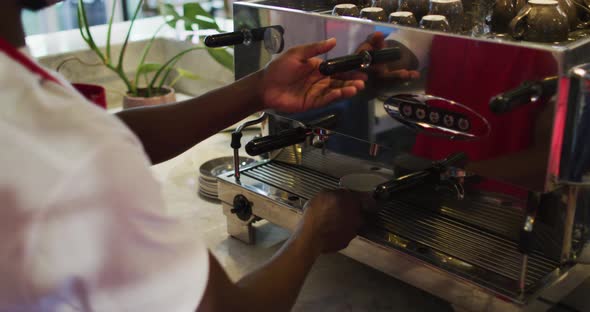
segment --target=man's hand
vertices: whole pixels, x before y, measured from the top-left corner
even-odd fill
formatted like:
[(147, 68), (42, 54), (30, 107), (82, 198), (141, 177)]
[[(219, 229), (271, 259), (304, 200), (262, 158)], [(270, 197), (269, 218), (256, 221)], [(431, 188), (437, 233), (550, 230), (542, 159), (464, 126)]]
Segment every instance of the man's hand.
[(352, 97), (365, 87), (366, 75), (359, 72), (350, 72), (345, 75), (333, 76), (323, 76), (318, 69), (323, 60), (315, 56), (329, 52), (336, 44), (336, 40), (332, 38), (325, 41), (295, 47), (287, 51), (271, 63), (264, 69), (261, 87), (261, 97), (266, 108), (270, 108), (285, 112), (300, 112), (326, 105), (338, 99)]
[(362, 224), (363, 218), (361, 213), (362, 201), (363, 199), (361, 194), (355, 192), (343, 190), (320, 193), (306, 204), (302, 226), (302, 230), (310, 233), (316, 250), (323, 253), (334, 252), (346, 248), (351, 240), (356, 236), (358, 231)]
[[(361, 205), (363, 194), (356, 193), (349, 191), (334, 191), (320, 193), (306, 204), (303, 220), (292, 236), (272, 258), (260, 268), (244, 277), (234, 284), (214, 257), (210, 256), (209, 282), (198, 311), (236, 311), (240, 310), (257, 311), (289, 311), (293, 305), (306, 276), (319, 255), (323, 252), (334, 252), (346, 247), (355, 236), (361, 225)], [(227, 294), (232, 294), (232, 300), (228, 300)], [(293, 265), (293, 261), (297, 261), (297, 265)]]

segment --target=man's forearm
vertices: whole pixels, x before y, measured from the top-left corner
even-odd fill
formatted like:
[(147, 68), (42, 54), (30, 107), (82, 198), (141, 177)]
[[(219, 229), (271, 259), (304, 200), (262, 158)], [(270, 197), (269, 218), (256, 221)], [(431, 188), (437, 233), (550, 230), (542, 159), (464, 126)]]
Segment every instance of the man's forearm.
[(262, 72), (259, 71), (225, 87), (210, 92), (199, 97), (172, 104), (126, 110), (116, 114), (140, 139), (146, 152), (153, 163), (158, 163), (177, 156), (206, 138), (232, 124), (262, 109), (262, 103), (260, 95), (260, 84)]
[(237, 285), (245, 296), (252, 298), (253, 311), (289, 311), (294, 303), (309, 271), (321, 252), (319, 248), (309, 232), (298, 230), (292, 237), (270, 261), (257, 270), (238, 281)]
[(230, 281), (225, 272), (214, 257), (210, 257), (211, 261), (208, 286), (202, 301), (199, 306), (198, 312), (219, 311), (289, 311), (297, 298), (299, 291), (310, 269), (321, 252), (316, 240), (313, 240), (311, 234), (300, 227), (275, 255), (266, 263), (234, 284)]

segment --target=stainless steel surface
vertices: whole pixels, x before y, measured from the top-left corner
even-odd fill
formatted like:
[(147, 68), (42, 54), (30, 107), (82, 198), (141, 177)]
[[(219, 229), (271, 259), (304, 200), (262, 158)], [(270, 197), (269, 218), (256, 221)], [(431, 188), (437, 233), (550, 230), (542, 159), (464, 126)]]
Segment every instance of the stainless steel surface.
[(528, 264), (529, 259), (528, 258), (528, 254), (522, 254), (521, 257), (521, 266), (520, 270), (519, 287), (519, 291), (523, 296), (526, 289), (528, 273)]
[[(545, 310), (575, 284), (580, 282), (578, 258), (590, 235), (590, 188), (586, 188), (585, 146), (588, 139), (586, 98), (587, 77), (568, 73), (573, 66), (590, 61), (590, 37), (581, 36), (562, 44), (543, 44), (513, 40), (488, 33), (482, 19), (489, 13), (485, 1), (476, 1), (466, 7), (468, 26), (464, 32), (446, 34), (346, 17), (331, 16), (333, 1), (262, 0), (235, 2), (234, 23), (236, 30), (277, 25), (283, 27), (285, 48), (333, 37), (337, 37), (337, 46), (323, 57), (330, 59), (365, 52), (367, 37), (379, 38), (378, 31), (384, 35), (383, 47), (400, 49), (401, 59), (377, 66), (371, 65), (364, 69), (369, 75), (366, 90), (354, 98), (305, 113), (284, 115), (270, 112), (263, 133), (272, 135), (333, 113), (338, 121), (326, 128), (320, 144), (316, 138), (271, 153), (266, 160), (244, 169), (238, 182), (230, 174), (220, 177), (220, 197), (224, 204), (230, 234), (250, 243), (254, 241), (251, 224), (258, 217), (291, 229), (297, 224), (306, 201), (322, 190), (338, 188), (338, 179), (347, 174), (381, 172), (393, 178), (426, 169), (436, 161), (458, 152), (465, 152), (469, 159), (455, 185), (430, 182), (403, 193), (386, 204), (373, 221), (344, 253), (360, 261), (430, 292), (462, 307), (479, 311)], [(516, 96), (520, 102), (500, 111), (491, 110), (489, 100), (531, 81), (543, 81), (549, 77), (558, 77), (556, 93), (526, 98)], [(260, 42), (235, 47), (236, 79), (264, 67), (272, 56)], [(245, 223), (230, 212), (233, 199), (239, 193), (249, 198), (255, 218)], [(412, 110), (384, 105), (404, 94), (438, 101), (427, 105), (421, 102)], [(520, 233), (528, 225), (530, 235)], [(527, 223), (527, 215), (535, 218)]]
[(578, 187), (574, 186), (569, 188), (568, 200), (569, 199), (566, 209), (564, 223), (564, 231), (562, 247), (561, 260), (563, 262), (567, 261), (572, 258), (572, 252), (573, 254), (572, 246), (573, 230), (575, 218), (578, 192)]
[[(241, 144), (242, 133), (244, 129), (252, 125), (260, 123), (264, 121), (267, 117), (264, 111), (257, 119), (251, 120), (245, 122), (237, 127), (232, 134), (232, 147), (234, 149), (233, 153), (234, 171), (234, 177), (238, 182), (240, 178), (240, 160), (239, 151)], [(238, 142), (233, 142), (235, 139)]]
[(338, 184), (339, 180), (333, 177), (313, 172), (303, 167), (290, 166), (279, 162), (272, 162), (249, 170), (243, 173), (243, 174), (255, 179), (265, 182), (276, 187), (286, 189), (304, 199), (310, 199), (316, 194), (323, 190), (332, 190), (338, 188)]
[[(221, 157), (212, 159), (208, 161), (201, 165), (199, 169), (200, 175), (209, 178), (214, 178), (220, 175), (234, 170), (234, 160), (232, 156), (228, 156), (226, 157)], [(255, 162), (255, 160), (251, 158), (247, 157), (240, 157), (238, 160), (238, 165), (243, 167)]]
[[(428, 211), (404, 202), (392, 202), (379, 213), (379, 220), (376, 227), (388, 231), (448, 254), (469, 263), (496, 273), (516, 281), (520, 278), (521, 256), (516, 242), (509, 240), (488, 232), (455, 220), (451, 218)], [(558, 266), (558, 262), (545, 258), (542, 254), (534, 253), (530, 256), (530, 273), (527, 277), (526, 285), (530, 285), (544, 277)]]
[[(454, 151), (467, 149), (472, 163), (471, 170), (486, 177), (492, 177), (533, 190), (548, 191), (555, 185), (551, 182), (559, 175), (560, 148), (550, 148), (550, 143), (563, 128), (563, 123), (555, 123), (555, 107), (563, 104), (546, 98), (501, 115), (492, 114), (487, 104), (492, 97), (517, 86), (528, 80), (536, 80), (558, 75), (563, 77), (572, 66), (590, 60), (590, 37), (562, 46), (465, 36), (438, 33), (358, 19), (330, 16), (331, 3), (323, 1), (302, 3), (287, 1), (236, 2), (235, 29), (279, 25), (285, 29), (285, 47), (336, 37), (338, 41), (337, 47), (325, 55), (327, 59), (355, 53), (370, 35), (378, 31), (385, 33), (385, 44), (389, 47), (401, 47), (404, 53), (400, 61), (388, 64), (385, 71), (375, 67), (366, 93), (333, 107), (290, 116), (295, 119), (306, 122), (328, 112), (338, 112), (342, 120), (331, 130), (393, 148), (395, 154), (409, 153), (432, 159), (439, 159)], [(402, 124), (388, 117), (380, 107), (384, 98), (398, 93), (424, 93), (464, 105), (483, 117), (491, 128), (490, 135), (470, 143), (448, 141), (443, 150), (440, 140), (410, 131), (404, 131)], [(236, 77), (240, 78), (263, 66), (272, 57), (258, 44), (236, 47)], [(417, 71), (421, 78), (413, 80), (396, 80), (396, 70)], [(564, 86), (560, 84), (556, 100), (563, 100)], [(537, 160), (527, 163), (523, 158)], [(358, 151), (340, 151), (345, 154)]]

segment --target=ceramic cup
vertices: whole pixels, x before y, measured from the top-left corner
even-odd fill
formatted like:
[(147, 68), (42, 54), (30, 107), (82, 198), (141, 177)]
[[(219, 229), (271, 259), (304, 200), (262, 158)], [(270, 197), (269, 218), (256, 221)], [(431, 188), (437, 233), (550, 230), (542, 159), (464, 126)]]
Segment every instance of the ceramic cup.
[(372, 0), (354, 0), (356, 1), (352, 3), (356, 3), (362, 10), (362, 8), (371, 7), (372, 3)]
[(398, 7), (398, 11), (408, 11), (413, 13), (417, 20), (421, 20), (423, 16), (427, 15), (429, 11), (429, 0), (399, 0)]
[(425, 29), (437, 31), (448, 32), (451, 30), (450, 26), (445, 16), (441, 15), (426, 15), (421, 19), (420, 24), (420, 28)]
[(398, 5), (398, 0), (373, 0), (372, 2), (372, 6), (374, 7), (378, 7), (383, 8), (387, 16), (394, 12), (397, 11)]
[(415, 17), (412, 12), (404, 11), (397, 11), (399, 12), (394, 12), (389, 15), (389, 23), (393, 24), (406, 26), (410, 26), (414, 27), (417, 26), (417, 21)]
[(461, 31), (463, 27), (463, 6), (461, 0), (430, 0), (429, 13), (431, 15), (442, 15), (446, 17), (452, 31), (455, 32)]
[(360, 13), (361, 18), (379, 22), (383, 22), (387, 20), (387, 16), (385, 13), (384, 9), (376, 7), (370, 7), (368, 8), (363, 8)]
[(509, 26), (510, 22), (522, 8), (525, 4), (525, 0), (496, 0), (493, 5), (490, 19), (490, 23), (491, 31), (498, 33), (509, 33)]
[(346, 4), (338, 4), (334, 6), (332, 13), (332, 15), (337, 16), (345, 16), (358, 17), (360, 16), (360, 12), (357, 6), (353, 4), (349, 3), (344, 3)]
[(517, 39), (523, 39), (528, 41), (543, 42), (549, 43), (567, 41), (569, 30), (568, 18), (559, 6), (558, 2), (554, 0), (529, 0), (528, 4), (513, 18), (510, 24), (510, 31), (512, 36)]

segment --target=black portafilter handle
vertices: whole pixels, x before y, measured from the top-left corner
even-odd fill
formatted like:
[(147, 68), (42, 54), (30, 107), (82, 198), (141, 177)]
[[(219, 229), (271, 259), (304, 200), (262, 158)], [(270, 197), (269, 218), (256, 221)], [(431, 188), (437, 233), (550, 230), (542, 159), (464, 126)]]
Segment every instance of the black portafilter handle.
[(511, 111), (523, 105), (536, 101), (536, 99), (556, 93), (558, 78), (556, 77), (550, 77), (545, 79), (537, 81), (526, 81), (516, 88), (496, 96), (491, 99), (489, 105), (491, 111), (497, 114), (506, 113)]
[(272, 28), (277, 30), (281, 35), (284, 34), (284, 28), (278, 25), (265, 27), (239, 30), (240, 31), (229, 32), (206, 36), (204, 40), (204, 45), (210, 48), (215, 48), (231, 46), (243, 44), (248, 42), (261, 41), (265, 40), (265, 33), (268, 29)]
[(441, 174), (450, 166), (454, 166), (463, 167), (467, 162), (467, 155), (462, 152), (458, 153), (455, 153), (444, 159), (433, 163), (432, 167), (406, 175), (391, 181), (386, 182), (376, 187), (373, 196), (376, 200), (381, 201), (388, 200), (400, 192), (425, 184), (434, 184), (441, 181)]
[(207, 36), (204, 41), (205, 46), (212, 48), (223, 47), (237, 45), (241, 44), (245, 41), (246, 37), (244, 31), (236, 31), (234, 32), (230, 32)]
[(442, 170), (446, 170), (446, 168), (451, 166), (456, 167), (463, 167), (467, 164), (468, 160), (468, 158), (466, 154), (462, 152), (458, 152), (458, 153), (451, 154), (451, 155), (444, 159), (437, 162), (436, 163)]
[(394, 48), (389, 48), (373, 51), (366, 51), (358, 54), (345, 56), (327, 60), (321, 63), (319, 69), (320, 73), (327, 76), (348, 71), (360, 69), (368, 63), (371, 65), (386, 63), (396, 61), (401, 58), (401, 49), (396, 47)]
[(245, 145), (245, 151), (251, 156), (255, 156), (296, 144), (303, 143), (311, 132), (310, 128), (298, 127), (281, 131), (276, 134), (254, 139)]
[(393, 195), (405, 190), (413, 188), (417, 186), (422, 185), (429, 180), (433, 179), (433, 172), (429, 170), (424, 170), (409, 174), (388, 182), (382, 184), (376, 187), (373, 194), (374, 199), (379, 200), (377, 201), (389, 200)]

